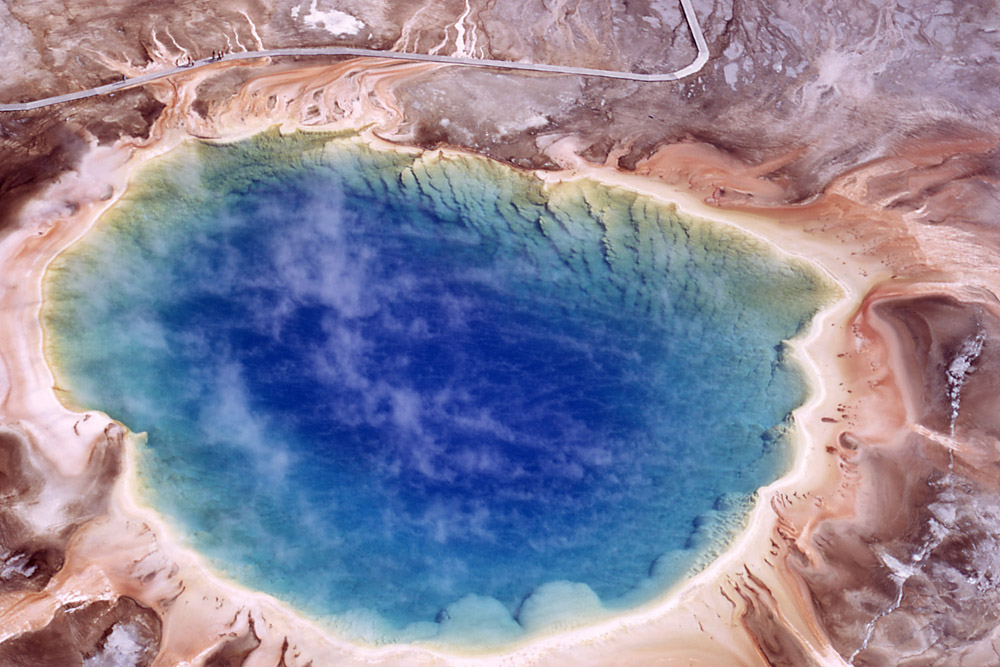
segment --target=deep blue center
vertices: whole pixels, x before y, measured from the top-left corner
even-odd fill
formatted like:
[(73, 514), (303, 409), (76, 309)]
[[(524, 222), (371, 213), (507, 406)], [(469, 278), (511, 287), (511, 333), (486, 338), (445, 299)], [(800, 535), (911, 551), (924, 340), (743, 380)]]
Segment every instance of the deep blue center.
[[(201, 187), (177, 196), (181, 167), (167, 165), (159, 176), (171, 187), (154, 185), (53, 271), (49, 323), (60, 339), (59, 363), (80, 401), (149, 434), (144, 471), (159, 507), (173, 518), (193, 543), (233, 575), (323, 616), (361, 609), (393, 627), (452, 618), (455, 601), (469, 594), (497, 599), (509, 620), (538, 586), (555, 581), (583, 582), (607, 604), (644, 598), (676, 579), (711, 539), (729, 499), (745, 497), (780, 473), (784, 459), (773, 432), (802, 397), (802, 385), (780, 360), (780, 340), (794, 335), (816, 305), (815, 283), (717, 232), (702, 232), (665, 212), (637, 219), (635, 197), (600, 210), (583, 190), (558, 206), (544, 201), (540, 184), (520, 176), (504, 191), (468, 165), (446, 163), (419, 185), (407, 163), (396, 165), (393, 179), (366, 153), (310, 166), (269, 167), (268, 177), (243, 178), (259, 166), (225, 163), (243, 175), (210, 171), (214, 149), (204, 148)], [(805, 306), (765, 309), (777, 296), (797, 289)]]

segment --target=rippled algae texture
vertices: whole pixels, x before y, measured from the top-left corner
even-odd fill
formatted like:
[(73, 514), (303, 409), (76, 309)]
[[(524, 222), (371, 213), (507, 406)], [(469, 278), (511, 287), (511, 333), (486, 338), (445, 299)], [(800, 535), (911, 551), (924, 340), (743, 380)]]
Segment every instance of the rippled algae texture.
[(141, 449), (141, 492), (189, 544), (229, 577), (287, 601), (351, 639), (377, 643), (428, 639), (485, 648), (605, 616), (649, 601), (716, 556), (743, 524), (757, 488), (778, 478), (789, 464), (788, 413), (805, 400), (806, 382), (785, 358), (786, 344), (837, 291), (807, 262), (782, 256), (756, 238), (721, 225), (683, 217), (670, 205), (588, 180), (554, 184), (481, 158), (375, 151), (354, 136), (268, 132), (236, 144), (189, 143), (142, 169), (130, 189), (87, 237), (55, 261), (46, 280), (47, 352), (70, 404), (104, 411), (149, 438)]

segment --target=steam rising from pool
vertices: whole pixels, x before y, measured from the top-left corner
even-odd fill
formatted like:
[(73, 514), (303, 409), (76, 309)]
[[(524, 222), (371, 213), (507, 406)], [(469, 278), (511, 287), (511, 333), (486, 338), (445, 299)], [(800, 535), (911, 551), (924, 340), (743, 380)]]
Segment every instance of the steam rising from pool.
[(140, 462), (146, 497), (191, 545), (234, 579), (285, 600), (351, 638), (378, 643), (429, 639), (483, 648), (605, 616), (655, 597), (718, 552), (744, 520), (756, 489), (780, 476), (787, 464), (786, 417), (804, 398), (804, 383), (783, 358), (783, 341), (796, 335), (831, 294), (831, 287), (803, 262), (780, 258), (759, 242), (726, 228), (683, 218), (671, 207), (587, 181), (553, 185), (482, 159), (380, 153), (349, 137), (268, 134), (234, 145), (189, 144), (143, 170), (138, 182), (89, 235), (56, 261), (48, 274), (45, 316), (50, 358), (76, 404), (104, 411), (149, 437)]

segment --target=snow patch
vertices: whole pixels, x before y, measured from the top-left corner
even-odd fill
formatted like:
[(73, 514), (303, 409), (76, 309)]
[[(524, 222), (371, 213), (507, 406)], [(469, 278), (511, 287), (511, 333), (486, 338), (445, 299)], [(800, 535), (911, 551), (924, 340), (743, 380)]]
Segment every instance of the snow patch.
[(947, 370), (948, 395), (951, 408), (950, 421), (949, 419), (950, 434), (954, 436), (956, 422), (959, 415), (962, 389), (968, 375), (974, 370), (973, 365), (980, 355), (985, 341), (985, 333), (981, 330), (972, 338), (966, 340)]
[(506, 136), (515, 132), (545, 128), (550, 123), (550, 119), (546, 116), (542, 114), (535, 114), (526, 118), (517, 119), (507, 123), (501, 123), (497, 125), (497, 131), (500, 136)]
[(131, 625), (119, 623), (114, 626), (104, 642), (103, 648), (96, 654), (85, 659), (83, 667), (132, 667), (141, 663), (146, 650), (142, 643), (142, 639)]
[(30, 561), (30, 555), (23, 553), (11, 554), (10, 552), (0, 551), (0, 580), (9, 580), (18, 575), (26, 579), (31, 577), (37, 569), (35, 565), (29, 565)]
[(723, 70), (725, 78), (727, 84), (734, 89), (737, 87), (735, 85), (738, 80), (739, 64), (735, 62), (731, 62), (724, 67)]
[[(336, 9), (321, 10), (318, 6), (319, 0), (312, 0), (308, 13), (304, 17), (304, 22), (312, 28), (323, 29), (332, 34), (340, 36), (357, 34), (365, 27), (364, 23), (350, 14)], [(300, 7), (294, 7), (290, 12), (293, 18), (298, 18), (300, 13)]]

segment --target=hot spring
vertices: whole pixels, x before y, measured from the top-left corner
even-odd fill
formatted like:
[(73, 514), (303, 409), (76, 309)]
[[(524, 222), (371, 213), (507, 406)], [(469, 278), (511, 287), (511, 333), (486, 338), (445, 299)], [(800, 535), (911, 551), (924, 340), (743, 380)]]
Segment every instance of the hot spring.
[(140, 454), (141, 501), (157, 509), (180, 537), (228, 578), (275, 596), (351, 639), (377, 643), (430, 640), (464, 646), (492, 646), (627, 610), (659, 596), (718, 553), (742, 526), (758, 488), (780, 477), (790, 462), (790, 412), (805, 400), (806, 384), (785, 351), (835, 290), (814, 268), (730, 227), (686, 217), (667, 204), (584, 179), (554, 184), (481, 158), (374, 150), (354, 136), (267, 133), (236, 144), (189, 143), (143, 168), (121, 200), (48, 270), (43, 314), (48, 355), (69, 405), (100, 410), (147, 437)]

